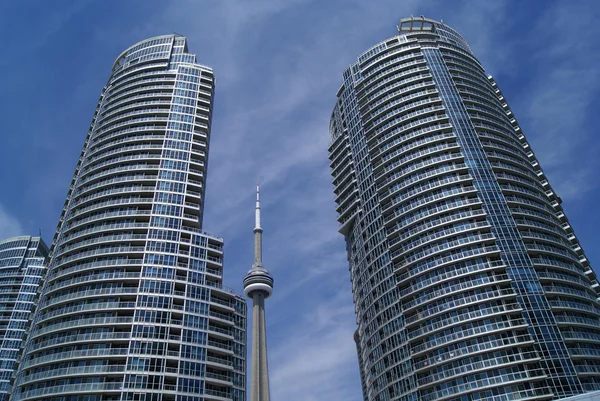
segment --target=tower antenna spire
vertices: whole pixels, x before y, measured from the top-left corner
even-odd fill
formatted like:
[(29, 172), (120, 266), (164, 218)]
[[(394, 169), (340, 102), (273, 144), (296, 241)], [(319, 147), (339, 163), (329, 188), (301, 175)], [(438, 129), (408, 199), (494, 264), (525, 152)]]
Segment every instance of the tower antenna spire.
[(253, 268), (262, 267), (262, 233), (263, 231), (261, 225), (260, 195), (260, 190), (259, 183), (257, 180), (256, 189), (256, 194), (255, 217), (254, 238), (254, 261)]

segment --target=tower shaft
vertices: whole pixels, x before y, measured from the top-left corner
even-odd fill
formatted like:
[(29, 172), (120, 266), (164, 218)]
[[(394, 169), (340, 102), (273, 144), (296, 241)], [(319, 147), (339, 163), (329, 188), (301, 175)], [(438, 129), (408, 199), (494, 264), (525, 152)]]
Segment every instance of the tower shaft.
[(252, 343), (252, 373), (250, 395), (251, 393), (251, 401), (269, 401), (270, 397), (269, 388), (267, 353), (266, 330), (265, 310), (264, 305), (265, 295), (258, 291), (253, 293), (253, 327), (252, 334), (253, 338)]

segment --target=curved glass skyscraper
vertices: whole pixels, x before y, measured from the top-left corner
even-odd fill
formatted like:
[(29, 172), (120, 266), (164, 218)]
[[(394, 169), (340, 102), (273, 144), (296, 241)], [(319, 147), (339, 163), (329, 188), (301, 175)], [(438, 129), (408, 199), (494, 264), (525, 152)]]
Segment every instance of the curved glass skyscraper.
[(492, 77), (488, 76), (463, 38), (446, 24), (423, 18), (402, 19), (398, 34), (372, 47), (344, 72), (330, 124), (331, 142), (329, 149), (341, 233), (345, 235), (358, 325), (356, 336), (365, 400), (537, 400), (559, 398), (600, 388), (600, 307), (595, 276), (562, 209), (560, 198), (554, 193), (504, 97)]
[(202, 215), (215, 77), (210, 68), (197, 64), (195, 55), (188, 52), (186, 38), (175, 35), (166, 35), (142, 41), (124, 51), (114, 63), (109, 80), (101, 95), (71, 184), (53, 243), (49, 271), (13, 392), (13, 400), (95, 401), (116, 400), (164, 401), (245, 400), (245, 350), (246, 304), (243, 298), (222, 287), (222, 239), (202, 232)]
[(11, 379), (30, 323), (31, 315), (34, 311), (38, 298), (40, 286), (46, 272), (45, 262), (48, 255), (48, 249), (44, 242), (38, 237), (23, 236), (6, 239), (0, 242), (0, 401), (8, 400)]

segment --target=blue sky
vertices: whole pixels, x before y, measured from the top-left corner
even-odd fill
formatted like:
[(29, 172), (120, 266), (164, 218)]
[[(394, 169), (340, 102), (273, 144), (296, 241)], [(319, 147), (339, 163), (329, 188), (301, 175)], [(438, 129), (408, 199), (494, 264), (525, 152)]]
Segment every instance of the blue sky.
[(267, 303), (271, 388), (273, 399), (299, 400), (359, 401), (361, 397), (353, 334), (355, 323), (344, 244), (337, 228), (327, 157), (328, 123), (343, 69), (369, 47), (394, 35), (399, 18), (412, 15), (440, 19), (462, 32), (487, 70), (496, 78), (558, 195), (592, 264), (600, 259), (597, 229), (600, 224), (600, 212), (595, 202), (600, 194), (600, 138), (597, 126), (600, 95), (600, 3), (589, 1), (311, 0), (180, 0), (166, 1), (8, 0), (0, 2), (0, 75), (3, 79), (0, 101), (0, 238), (19, 234), (37, 234), (40, 228), (47, 243), (51, 240), (96, 102), (115, 58), (123, 49), (147, 37), (174, 32), (188, 36), (190, 50), (198, 55), (199, 62), (213, 67), (217, 78), (216, 100), (213, 121), (204, 228), (223, 236), (226, 242), (225, 284), (241, 293), (241, 280), (251, 265), (254, 183), (260, 178), (262, 190), (265, 264), (277, 279), (274, 294)]

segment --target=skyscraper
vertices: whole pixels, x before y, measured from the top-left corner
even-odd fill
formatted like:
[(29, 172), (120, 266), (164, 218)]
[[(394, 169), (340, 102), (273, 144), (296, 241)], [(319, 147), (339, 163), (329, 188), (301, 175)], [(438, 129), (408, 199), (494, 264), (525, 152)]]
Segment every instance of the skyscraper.
[(186, 39), (178, 35), (165, 35), (141, 41), (126, 50), (117, 58), (106, 86), (102, 91), (71, 183), (53, 242), (49, 269), (34, 323), (17, 376), (12, 400), (94, 401), (121, 400), (160, 401), (245, 400), (245, 300), (222, 286), (223, 239), (202, 231), (202, 218), (215, 76), (210, 68), (197, 64), (195, 55), (188, 52)]
[(14, 371), (16, 363), (22, 348), (26, 333), (29, 327), (31, 315), (38, 299), (40, 285), (46, 272), (45, 262), (48, 255), (48, 248), (40, 237), (22, 236), (7, 239), (0, 242), (0, 401), (8, 400), (10, 381)]
[(538, 400), (564, 397), (600, 388), (600, 307), (597, 280), (562, 209), (561, 201), (550, 185), (494, 78), (488, 76), (461, 35), (444, 23), (420, 17), (401, 20), (397, 35), (370, 48), (345, 70), (330, 123), (331, 144), (329, 149), (340, 231), (345, 236), (358, 328), (355, 335), (365, 400)]
[(252, 353), (251, 368), (250, 401), (270, 401), (270, 396), (267, 353), (265, 308), (264, 302), (272, 293), (274, 281), (271, 275), (264, 267), (262, 263), (262, 231), (260, 216), (260, 207), (259, 188), (257, 184), (256, 193), (255, 220), (254, 237), (254, 262), (252, 267), (244, 279), (244, 291), (247, 297), (251, 298), (253, 303), (252, 312), (253, 325), (252, 336)]

